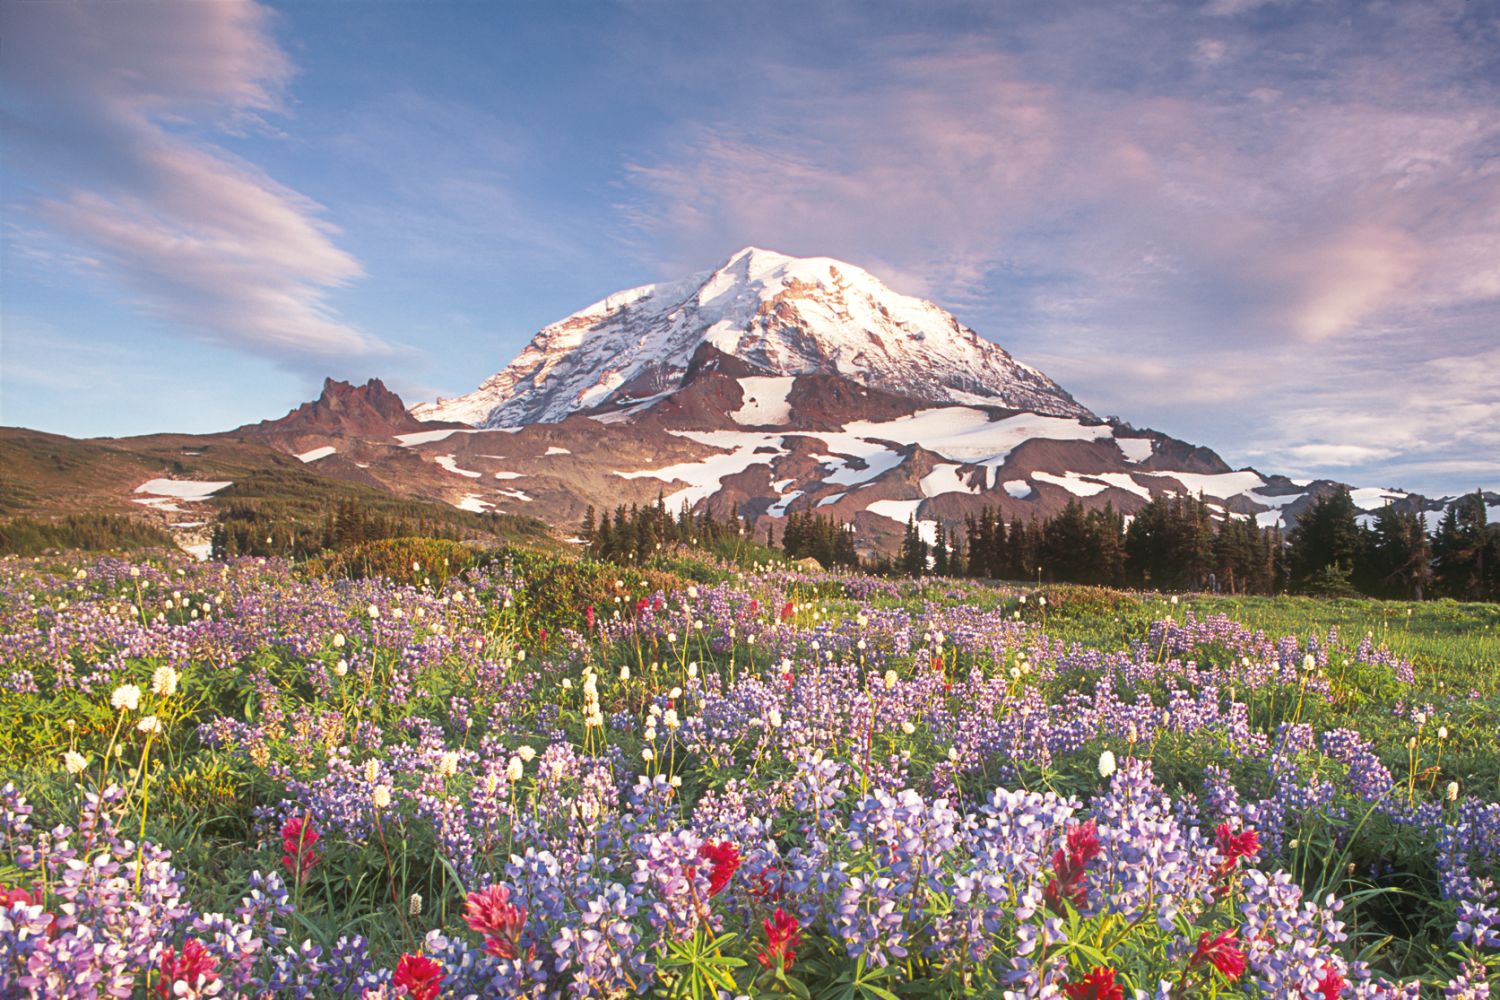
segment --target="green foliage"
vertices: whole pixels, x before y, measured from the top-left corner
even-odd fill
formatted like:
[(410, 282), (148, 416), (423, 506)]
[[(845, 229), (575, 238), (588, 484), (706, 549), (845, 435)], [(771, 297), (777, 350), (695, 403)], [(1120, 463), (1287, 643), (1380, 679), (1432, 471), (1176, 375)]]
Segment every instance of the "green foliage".
[(54, 550), (73, 549), (92, 551), (122, 551), (152, 548), (174, 549), (176, 544), (168, 533), (146, 522), (122, 515), (84, 514), (49, 520), (30, 518), (14, 518), (0, 522), (0, 554), (31, 556)]
[(416, 537), (401, 537), (357, 544), (323, 553), (307, 562), (306, 571), (315, 575), (349, 579), (384, 578), (440, 588), (447, 580), (476, 564), (480, 559), (473, 546), (448, 539)]
[(1422, 599), (1434, 592), (1465, 600), (1500, 600), (1500, 525), (1488, 525), (1484, 494), (1476, 492), (1450, 502), (1433, 536), (1426, 535), (1419, 512), (1388, 505), (1375, 513), (1373, 527), (1360, 526), (1360, 513), (1346, 488), (1318, 498), (1300, 516), (1288, 543), (1289, 584), (1295, 591), (1326, 596), (1346, 596), (1358, 593), (1372, 596)]
[(790, 513), (787, 517), (782, 540), (782, 550), (789, 559), (812, 557), (823, 567), (839, 566), (856, 567), (859, 563), (851, 526), (839, 521), (806, 511)]
[[(629, 632), (579, 648), (554, 643), (564, 627), (582, 631), (585, 608), (628, 619), (639, 599), (733, 573), (725, 563), (679, 553), (646, 569), (517, 548), (484, 549), (445, 538), (396, 538), (361, 542), (314, 558), (301, 568), (319, 599), (343, 600), (368, 633), (338, 642), (297, 620), (287, 623), (286, 644), (272, 641), (231, 663), (204, 657), (186, 664), (177, 695), (145, 695), (141, 710), (164, 721), (148, 755), (144, 735), (127, 731), (125, 753), (109, 765), (122, 780), (139, 767), (152, 797), (144, 833), (171, 849), (203, 906), (229, 910), (234, 898), (211, 899), (220, 886), (242, 885), (248, 869), (276, 867), (280, 852), (255, 810), (285, 803), (288, 781), (313, 780), (364, 725), (399, 742), (439, 736), (458, 746), (506, 755), (497, 720), (550, 710), (548, 726), (579, 740), (578, 691), (560, 685), (584, 663), (597, 667), (606, 702), (636, 713), (693, 662), (715, 683), (768, 665), (766, 645), (685, 635), (674, 644)], [(782, 575), (744, 583), (762, 598), (762, 618), (777, 615), (769, 594), (795, 603), (795, 621), (842, 627), (858, 614), (997, 607), (1021, 616), (1015, 649), (947, 651), (949, 676), (1004, 678), (1042, 631), (1058, 650), (1077, 642), (1106, 653), (1141, 647), (1154, 620), (1223, 614), (1271, 636), (1313, 637), (1341, 654), (1328, 658), (1329, 697), (1311, 698), (1295, 683), (1241, 693), (1255, 731), (1274, 735), (1282, 724), (1310, 723), (1316, 733), (1351, 726), (1367, 736), (1414, 801), (1437, 802), (1448, 779), (1488, 799), (1500, 794), (1500, 756), (1494, 738), (1500, 644), (1500, 606), (1437, 601), (1418, 604), (1351, 599), (1186, 596), (1176, 602), (1094, 586), (1050, 585), (1039, 594), (940, 580), (886, 582)], [(1451, 916), (1435, 892), (1430, 846), (1348, 793), (1341, 767), (1313, 752), (1298, 757), (1299, 773), (1338, 790), (1329, 804), (1297, 818), (1278, 859), (1312, 893), (1335, 892), (1348, 901), (1356, 947), (1378, 951), (1384, 967), (1416, 972), (1439, 967)], [(415, 948), (421, 929), (452, 924), (463, 892), (429, 824), (393, 818), (367, 839), (333, 844), (297, 894), (299, 913), (326, 948), (347, 932), (371, 935), (388, 955)], [(924, 966), (922, 955), (885, 967), (851, 959), (843, 947), (809, 928), (793, 976), (744, 961), (757, 945), (748, 935), (702, 935), (667, 946), (658, 957), (663, 996), (711, 996), (719, 988), (760, 996), (876, 998), (973, 995), (963, 968)], [(102, 687), (84, 694), (57, 679), (108, 657), (107, 649), (78, 648), (26, 662), (37, 686), (0, 689), (0, 758), (48, 818), (64, 811), (72, 786), (56, 764), (64, 749), (88, 750), (96, 768), (119, 720)], [(1198, 794), (1209, 765), (1223, 767), (1246, 796), (1267, 793), (1265, 763), (1242, 759), (1222, 734), (1166, 732), (1147, 744), (1099, 735), (1045, 763), (1018, 765), (998, 758), (963, 780), (961, 798), (974, 802), (1002, 782), (1086, 798), (1097, 790), (1101, 749), (1151, 758), (1161, 784), (1174, 792)], [(438, 613), (468, 616), (464, 635), (481, 639), (499, 674), (482, 685), (459, 657), (434, 666), (398, 696), (382, 684), (402, 650), (384, 638), (388, 617), (361, 620), (364, 587), (329, 581), (375, 577), (464, 597)], [(711, 790), (751, 790), (786, 766), (749, 744), (724, 747), (722, 760), (676, 761), (684, 810)], [(914, 731), (876, 733), (874, 747), (892, 760), (904, 753), (911, 782), (924, 783), (946, 760), (946, 749), (917, 718)], [(1037, 670), (1013, 681), (1054, 707), (1094, 689), (1097, 672)], [(262, 743), (216, 746), (201, 737), (199, 726), (223, 715), (261, 728)], [(131, 614), (158, 608), (130, 578), (107, 584), (79, 579)], [(1368, 634), (1371, 645), (1416, 662), (1416, 687), (1398, 681), (1390, 663), (1344, 656)], [(1106, 948), (1070, 913), (1069, 943), (1081, 964), (1107, 952), (1129, 964), (1147, 959)], [(1393, 706), (1430, 702), (1440, 706), (1408, 757), (1412, 723)], [(1119, 694), (1159, 709), (1172, 701), (1168, 683), (1141, 681)], [(1207, 639), (1184, 656), (1209, 670), (1234, 654)], [(709, 549), (761, 560), (767, 551), (727, 534)], [(131, 676), (143, 682), (163, 660), (152, 655), (121, 654)], [(626, 762), (641, 759), (639, 733), (615, 732), (610, 738)], [(883, 651), (871, 660), (906, 673), (931, 666)], [(175, 621), (218, 596), (209, 587), (169, 612)], [(437, 780), (445, 796), (471, 792), (463, 774)], [(362, 666), (333, 680), (324, 674), (345, 655)], [(464, 724), (449, 714), (456, 699), (472, 701)], [(416, 917), (405, 916), (411, 893), (425, 901)], [(475, 849), (507, 856), (503, 838)], [(72, 576), (51, 597), (71, 601)], [(1382, 893), (1369, 885), (1370, 872), (1382, 872)], [(364, 744), (361, 759), (390, 748)], [(322, 720), (342, 717), (337, 729), (321, 730)]]
[(725, 522), (717, 520), (710, 504), (695, 514), (686, 502), (675, 514), (668, 510), (660, 493), (656, 503), (645, 507), (618, 505), (611, 514), (598, 515), (592, 505), (588, 506), (579, 532), (587, 553), (595, 558), (625, 565), (639, 565), (662, 558), (663, 554), (684, 548), (700, 548), (706, 551), (734, 551), (753, 540), (749, 520), (743, 521), (734, 513)]

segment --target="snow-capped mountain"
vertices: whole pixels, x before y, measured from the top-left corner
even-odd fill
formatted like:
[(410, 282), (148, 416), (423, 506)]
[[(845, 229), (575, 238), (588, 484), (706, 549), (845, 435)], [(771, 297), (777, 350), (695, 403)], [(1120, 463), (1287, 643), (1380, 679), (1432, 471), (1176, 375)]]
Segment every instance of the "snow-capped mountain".
[(1093, 419), (1093, 415), (1043, 373), (1018, 361), (931, 302), (895, 292), (860, 267), (828, 258), (795, 258), (750, 246), (736, 253), (714, 271), (671, 283), (648, 285), (616, 293), (540, 331), (513, 362), (469, 394), (413, 407), (412, 414), (421, 420), (451, 420), (494, 429), (556, 422), (575, 412), (650, 398), (679, 389), (696, 353), (705, 344), (770, 376), (831, 374), (927, 403), (978, 404), (1054, 416)]
[[(707, 275), (620, 292), (541, 331), (516, 361), (468, 395), (410, 409), (377, 379), (359, 387), (329, 380), (320, 398), (281, 417), (218, 435), (149, 437), (96, 450), (77, 467), (116, 469), (89, 482), (103, 508), (147, 511), (200, 548), (206, 520), (170, 520), (246, 491), (290, 488), (302, 494), (322, 482), (485, 514), (531, 515), (567, 534), (587, 510), (662, 501), (670, 508), (737, 512), (765, 532), (794, 513), (811, 512), (851, 525), (861, 550), (890, 552), (912, 521), (929, 540), (990, 508), (1006, 520), (1047, 519), (1075, 502), (1132, 516), (1156, 496), (1201, 496), (1213, 518), (1286, 528), (1339, 483), (1233, 469), (1209, 448), (1094, 415), (1039, 371), (1018, 362), (931, 303), (895, 293), (858, 267), (826, 258), (796, 259), (749, 247)], [(1386, 502), (1423, 514), (1431, 528), (1447, 503), (1392, 489), (1359, 488), (1352, 495), (1367, 523)], [(54, 439), (10, 447), (0, 433), (0, 464), (28, 462), (59, 447)], [(59, 496), (77, 497), (84, 484), (72, 482)], [(1500, 497), (1485, 497), (1498, 517)]]

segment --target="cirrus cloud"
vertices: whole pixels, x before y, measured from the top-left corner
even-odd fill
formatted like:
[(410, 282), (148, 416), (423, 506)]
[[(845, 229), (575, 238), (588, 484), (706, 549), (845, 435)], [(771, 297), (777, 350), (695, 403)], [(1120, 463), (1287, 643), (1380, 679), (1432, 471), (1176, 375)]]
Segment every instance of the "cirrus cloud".
[(11, 161), (24, 181), (15, 207), (29, 222), (7, 236), (120, 284), (136, 307), (197, 337), (293, 365), (316, 365), (334, 358), (388, 353), (386, 345), (341, 319), (329, 302), (330, 292), (363, 276), (359, 262), (335, 243), (336, 232), (317, 204), (227, 151), (223, 141), (248, 130), (267, 131), (266, 115), (280, 110), (281, 93), (292, 75), (292, 65), (270, 35), (270, 12), (249, 0), (220, 0), (210, 3), (18, 3), (0, 8), (8, 55), (0, 72)]

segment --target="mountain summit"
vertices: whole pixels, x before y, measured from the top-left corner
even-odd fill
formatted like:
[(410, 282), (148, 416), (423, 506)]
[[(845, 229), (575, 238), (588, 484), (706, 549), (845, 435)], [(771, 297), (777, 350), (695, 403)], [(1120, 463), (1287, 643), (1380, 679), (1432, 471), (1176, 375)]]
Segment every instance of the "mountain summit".
[(696, 353), (705, 344), (768, 375), (835, 375), (923, 402), (986, 405), (1047, 415), (1093, 419), (1093, 415), (1043, 373), (1018, 361), (931, 302), (897, 293), (860, 267), (829, 258), (797, 258), (747, 246), (711, 272), (675, 282), (642, 286), (616, 293), (541, 330), (513, 362), (469, 394), (413, 407), (412, 414), (422, 420), (451, 420), (491, 429), (557, 422), (578, 411), (648, 399), (680, 388)]

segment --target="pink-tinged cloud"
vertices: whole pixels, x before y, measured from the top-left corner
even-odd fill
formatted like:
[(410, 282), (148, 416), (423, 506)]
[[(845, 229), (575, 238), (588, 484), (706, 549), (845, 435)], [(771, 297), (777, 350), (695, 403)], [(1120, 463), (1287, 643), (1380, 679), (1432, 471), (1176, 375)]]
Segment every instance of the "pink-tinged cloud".
[(14, 99), (17, 159), (30, 179), (31, 197), (20, 208), (70, 244), (75, 255), (122, 286), (139, 309), (205, 339), (293, 364), (386, 352), (385, 345), (339, 318), (329, 303), (329, 292), (363, 275), (358, 261), (335, 243), (336, 232), (317, 205), (204, 137), (206, 132), (269, 128), (261, 116), (275, 111), (293, 68), (270, 34), (270, 12), (247, 0), (206, 2), (5, 4), (0, 19), (8, 43), (3, 79)]
[(1228, 0), (1196, 17), (1111, 8), (1058, 19), (1003, 51), (974, 38), (905, 38), (862, 49), (856, 86), (847, 64), (791, 70), (765, 58), (761, 84), (631, 166), (623, 207), (641, 245), (671, 274), (745, 243), (844, 257), (869, 266), (896, 287), (953, 305), (975, 327), (1059, 379), (1090, 406), (1215, 443), (1234, 461), (1253, 459), (1272, 471), (1317, 472), (1315, 458), (1353, 470), (1436, 468), (1484, 441), (1500, 448), (1500, 383), (1474, 359), (1491, 345), (1500, 307), (1500, 105), (1495, 88), (1456, 86), (1454, 66), (1486, 65), (1482, 40), (1464, 32), (1458, 6), (1409, 5), (1346, 21), (1292, 4), (1311, 23), (1281, 34), (1246, 26), (1262, 3)]
[[(755, 241), (794, 253), (826, 253), (855, 259), (912, 292), (953, 297), (972, 287), (994, 263), (997, 243), (1032, 216), (1043, 181), (1060, 166), (1058, 97), (1052, 88), (1023, 81), (1005, 56), (957, 48), (938, 53), (888, 55), (880, 85), (846, 84), (836, 75), (777, 65), (764, 68), (786, 91), (735, 122), (707, 123), (684, 130), (684, 142), (666, 156), (628, 166), (633, 196), (620, 206), (650, 252), (669, 270), (700, 266), (755, 231)], [(1060, 192), (1046, 198), (1056, 207)]]

